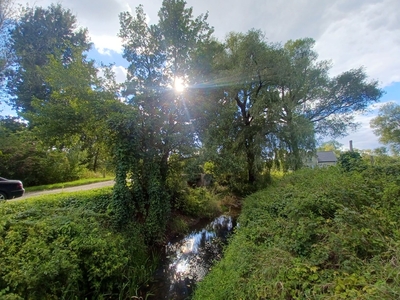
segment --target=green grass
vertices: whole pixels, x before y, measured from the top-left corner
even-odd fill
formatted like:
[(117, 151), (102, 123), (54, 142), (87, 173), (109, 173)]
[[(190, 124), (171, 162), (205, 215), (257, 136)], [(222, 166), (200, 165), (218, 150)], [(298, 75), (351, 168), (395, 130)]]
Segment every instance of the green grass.
[(56, 189), (63, 188), (78, 186), (83, 185), (100, 182), (112, 180), (116, 177), (113, 176), (105, 176), (107, 177), (95, 178), (86, 178), (64, 183), (57, 183), (53, 184), (36, 186), (28, 187), (24, 187), (26, 192), (30, 192), (41, 191)]
[(400, 299), (400, 279), (399, 275), (400, 257), (400, 168), (393, 166), (385, 168), (371, 168), (359, 173), (344, 173), (335, 168), (316, 170), (305, 170), (285, 176), (273, 185), (246, 198), (238, 222), (240, 226), (236, 231), (224, 253), (224, 257), (199, 284), (193, 299), (223, 300), (236, 299), (279, 299), (283, 300), (302, 299)]

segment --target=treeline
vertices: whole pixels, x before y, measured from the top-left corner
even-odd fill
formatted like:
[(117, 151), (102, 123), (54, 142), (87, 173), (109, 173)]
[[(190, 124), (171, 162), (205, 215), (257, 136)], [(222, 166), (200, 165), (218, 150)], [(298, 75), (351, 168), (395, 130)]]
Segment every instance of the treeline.
[[(377, 82), (369, 79), (361, 67), (347, 71), (334, 77), (329, 76), (330, 62), (318, 60), (312, 39), (306, 38), (279, 44), (269, 43), (260, 30), (251, 30), (246, 33), (229, 33), (223, 42), (213, 38), (213, 29), (207, 22), (207, 14), (195, 17), (183, 0), (166, 0), (162, 3), (156, 24), (148, 25), (143, 6), (137, 7), (135, 13), (124, 12), (119, 15), (121, 27), (119, 34), (123, 44), (123, 56), (128, 63), (126, 83), (117, 85), (111, 66), (102, 66), (86, 57), (91, 46), (86, 29), (78, 29), (75, 16), (59, 4), (47, 7), (26, 7), (21, 15), (9, 29), (9, 46), (12, 51), (12, 68), (5, 68), (7, 101), (18, 113), (20, 120), (3, 118), (1, 122), (2, 138), (0, 153), (5, 176), (18, 177), (32, 184), (37, 184), (39, 180), (34, 168), (27, 165), (30, 160), (42, 168), (47, 181), (77, 177), (81, 168), (97, 171), (111, 165), (117, 176), (112, 205), (117, 226), (125, 226), (133, 220), (143, 224), (143, 232), (149, 242), (159, 241), (164, 231), (172, 208), (182, 195), (182, 174), (194, 179), (200, 173), (211, 173), (215, 182), (237, 193), (246, 194), (255, 190), (267, 182), (270, 170), (274, 168), (286, 171), (301, 169), (304, 157), (314, 154), (317, 137), (334, 137), (342, 135), (355, 126), (353, 112), (363, 112), (371, 103), (378, 101), (382, 94)], [(22, 164), (21, 173), (17, 173), (14, 164), (17, 160)], [(16, 157), (12, 147), (18, 147), (20, 155)], [(49, 168), (59, 176), (47, 176)]]
[(59, 5), (53, 5), (45, 9), (40, 7), (26, 7), (19, 18), (7, 27), (9, 47), (12, 55), (7, 57), (9, 68), (3, 70), (4, 79), (2, 93), (7, 95), (6, 100), (18, 113), (18, 117), (0, 117), (0, 154), (1, 162), (0, 171), (3, 177), (22, 179), (27, 186), (67, 181), (79, 178), (87, 170), (95, 172), (111, 170), (111, 159), (105, 141), (109, 134), (107, 130), (106, 119), (110, 110), (108, 106), (117, 103), (117, 86), (107, 66), (102, 67), (103, 77), (98, 76), (99, 69), (85, 54), (91, 47), (87, 30), (77, 30), (77, 21), (70, 11), (63, 8)]

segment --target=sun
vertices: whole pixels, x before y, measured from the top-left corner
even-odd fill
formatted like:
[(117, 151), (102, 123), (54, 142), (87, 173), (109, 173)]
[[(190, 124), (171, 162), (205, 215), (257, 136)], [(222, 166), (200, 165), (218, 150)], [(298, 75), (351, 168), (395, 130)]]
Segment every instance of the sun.
[(186, 86), (183, 80), (184, 79), (180, 77), (176, 77), (175, 79), (174, 86), (174, 90), (177, 92), (183, 92), (185, 90)]

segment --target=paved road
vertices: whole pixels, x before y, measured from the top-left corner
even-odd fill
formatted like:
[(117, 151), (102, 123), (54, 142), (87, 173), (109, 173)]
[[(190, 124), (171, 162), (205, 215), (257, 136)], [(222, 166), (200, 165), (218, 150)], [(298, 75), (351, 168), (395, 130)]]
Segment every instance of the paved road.
[(115, 182), (112, 180), (108, 181), (107, 181), (95, 183), (84, 185), (60, 189), (56, 189), (44, 191), (32, 192), (26, 192), (23, 197), (17, 198), (13, 200), (21, 200), (36, 196), (43, 195), (51, 194), (64, 193), (80, 191), (88, 190), (105, 187), (114, 185)]

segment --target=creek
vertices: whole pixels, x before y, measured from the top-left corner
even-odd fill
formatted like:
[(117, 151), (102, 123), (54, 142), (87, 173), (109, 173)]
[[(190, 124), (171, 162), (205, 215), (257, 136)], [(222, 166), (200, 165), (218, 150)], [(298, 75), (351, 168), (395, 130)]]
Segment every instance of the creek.
[(165, 246), (161, 255), (161, 263), (154, 276), (154, 281), (149, 287), (148, 291), (149, 299), (171, 299), (178, 300), (189, 299), (196, 285), (207, 273), (212, 267), (216, 260), (221, 258), (223, 247), (227, 242), (228, 237), (236, 226), (236, 219), (230, 216), (222, 215), (211, 222), (198, 224), (190, 233), (183, 237), (178, 237), (172, 240)]

